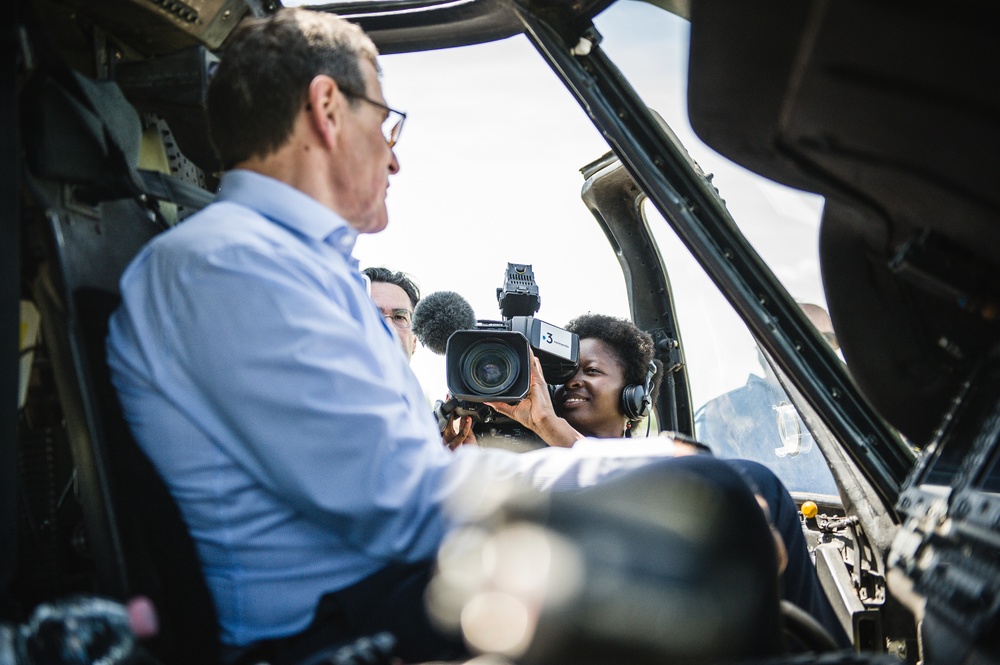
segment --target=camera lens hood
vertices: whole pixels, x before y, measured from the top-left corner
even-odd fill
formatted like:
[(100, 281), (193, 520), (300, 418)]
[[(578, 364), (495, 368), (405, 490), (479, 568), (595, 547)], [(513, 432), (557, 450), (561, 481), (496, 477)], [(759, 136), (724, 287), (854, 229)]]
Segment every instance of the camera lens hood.
[(491, 330), (466, 330), (454, 332), (448, 339), (446, 353), (446, 372), (448, 389), (453, 398), (474, 402), (495, 401), (518, 402), (527, 395), (530, 377), (530, 347), (527, 339), (519, 332)]

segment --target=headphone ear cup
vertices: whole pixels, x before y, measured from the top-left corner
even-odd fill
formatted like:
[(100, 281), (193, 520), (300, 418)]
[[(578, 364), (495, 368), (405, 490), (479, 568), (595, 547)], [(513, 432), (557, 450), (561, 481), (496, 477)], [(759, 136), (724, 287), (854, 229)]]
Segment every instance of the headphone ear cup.
[(630, 384), (623, 389), (621, 402), (622, 410), (629, 420), (638, 421), (648, 416), (651, 409), (652, 396), (651, 391), (652, 381), (657, 371), (656, 362), (650, 362), (647, 371), (644, 384)]
[(628, 419), (634, 421), (641, 420), (648, 413), (648, 404), (646, 398), (646, 392), (643, 385), (635, 384), (630, 384), (623, 389), (622, 396), (622, 410)]

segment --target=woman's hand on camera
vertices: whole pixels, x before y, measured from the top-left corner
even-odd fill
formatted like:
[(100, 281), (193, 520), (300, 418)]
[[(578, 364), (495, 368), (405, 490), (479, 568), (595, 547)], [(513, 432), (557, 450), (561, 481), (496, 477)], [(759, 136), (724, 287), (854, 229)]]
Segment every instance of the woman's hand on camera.
[(550, 446), (571, 447), (578, 439), (585, 438), (564, 419), (556, 415), (546, 381), (539, 361), (532, 353), (530, 381), (528, 393), (524, 399), (519, 402), (512, 404), (501, 402), (485, 402), (501, 414), (513, 419), (532, 430)]

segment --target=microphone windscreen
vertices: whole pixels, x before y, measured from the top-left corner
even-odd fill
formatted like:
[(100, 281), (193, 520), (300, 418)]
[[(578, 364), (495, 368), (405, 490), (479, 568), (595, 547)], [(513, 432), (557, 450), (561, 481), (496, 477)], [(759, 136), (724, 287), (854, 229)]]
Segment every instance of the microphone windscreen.
[(436, 354), (445, 355), (448, 339), (455, 331), (475, 329), (477, 320), (473, 309), (466, 299), (457, 293), (449, 291), (438, 291), (430, 294), (421, 300), (416, 307), (413, 316), (412, 330), (422, 344)]

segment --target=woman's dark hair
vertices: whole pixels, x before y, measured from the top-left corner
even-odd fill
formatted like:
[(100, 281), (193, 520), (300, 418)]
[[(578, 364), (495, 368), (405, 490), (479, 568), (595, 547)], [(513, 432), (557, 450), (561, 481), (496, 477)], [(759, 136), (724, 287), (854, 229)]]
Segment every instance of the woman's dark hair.
[(655, 359), (654, 343), (651, 335), (640, 329), (632, 321), (607, 315), (588, 313), (575, 318), (567, 324), (566, 329), (577, 334), (582, 339), (598, 339), (609, 347), (616, 356), (622, 369), (626, 384), (644, 384), (650, 362), (655, 362), (657, 370), (651, 382), (651, 393), (654, 404), (658, 393), (662, 377), (663, 367), (661, 362)]

